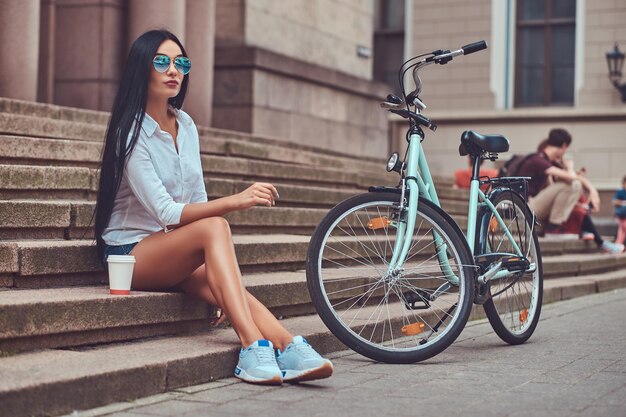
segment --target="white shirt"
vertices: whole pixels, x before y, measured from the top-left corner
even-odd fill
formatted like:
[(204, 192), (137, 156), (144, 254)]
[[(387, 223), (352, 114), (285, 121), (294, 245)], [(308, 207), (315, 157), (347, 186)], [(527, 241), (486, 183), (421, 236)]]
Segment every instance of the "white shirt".
[[(170, 231), (166, 226), (180, 223), (182, 211), (185, 204), (207, 201), (200, 156), (198, 131), (191, 117), (183, 111), (169, 107), (175, 112), (178, 125), (178, 133), (177, 138), (178, 154), (171, 134), (161, 130), (155, 120), (146, 113), (135, 148), (127, 158), (122, 181), (116, 196), (113, 210), (109, 223), (102, 236), (105, 243), (114, 246), (138, 242), (149, 235), (161, 230)], [(132, 128), (128, 140), (132, 137)]]

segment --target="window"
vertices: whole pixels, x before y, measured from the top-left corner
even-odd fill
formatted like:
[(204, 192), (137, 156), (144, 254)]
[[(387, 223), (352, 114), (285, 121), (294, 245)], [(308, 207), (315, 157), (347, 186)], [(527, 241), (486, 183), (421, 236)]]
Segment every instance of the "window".
[(576, 0), (517, 0), (517, 38), (515, 106), (573, 105), (574, 101), (575, 41), (575, 30)]
[(397, 71), (403, 61), (404, 55), (404, 15), (405, 9), (404, 0), (377, 0), (375, 10), (374, 57), (374, 79), (389, 84), (398, 94), (399, 90)]

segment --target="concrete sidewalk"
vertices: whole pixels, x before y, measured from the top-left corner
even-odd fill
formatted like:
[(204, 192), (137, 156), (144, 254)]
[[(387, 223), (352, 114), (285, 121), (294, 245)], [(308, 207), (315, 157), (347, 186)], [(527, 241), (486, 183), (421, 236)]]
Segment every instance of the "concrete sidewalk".
[(413, 365), (396, 365), (378, 364), (350, 351), (329, 355), (335, 365), (335, 375), (329, 379), (301, 385), (276, 387), (260, 387), (238, 382), (234, 378), (181, 389), (173, 392), (71, 414), (79, 417), (104, 416), (118, 417), (145, 416), (256, 416), (269, 414), (275, 416), (381, 416), (391, 415), (486, 416), (626, 416), (626, 288), (543, 306), (542, 320), (528, 344), (514, 347), (503, 344), (493, 332), (488, 322), (483, 320), (470, 323), (456, 342), (442, 354), (426, 362)]

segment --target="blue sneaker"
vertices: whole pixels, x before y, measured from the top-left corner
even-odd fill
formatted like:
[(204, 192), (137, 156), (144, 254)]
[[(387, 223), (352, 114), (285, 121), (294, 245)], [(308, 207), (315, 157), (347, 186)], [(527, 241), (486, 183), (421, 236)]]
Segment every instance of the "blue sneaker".
[(245, 349), (241, 349), (237, 366), (234, 373), (235, 377), (247, 382), (257, 384), (278, 385), (282, 385), (282, 374), (277, 364), (272, 343), (268, 340), (260, 340), (256, 341)]
[(329, 360), (322, 357), (314, 350), (302, 336), (295, 336), (290, 344), (286, 347), (284, 352), (278, 350), (276, 360), (281, 371), (284, 382), (296, 382), (307, 381), (326, 378), (331, 376), (333, 372), (333, 365)]

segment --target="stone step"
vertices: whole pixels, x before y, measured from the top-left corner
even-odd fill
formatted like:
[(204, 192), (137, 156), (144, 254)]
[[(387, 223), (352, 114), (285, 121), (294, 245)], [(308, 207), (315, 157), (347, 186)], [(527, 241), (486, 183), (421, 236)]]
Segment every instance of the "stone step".
[[(296, 185), (306, 190), (309, 186), (332, 189), (349, 188), (367, 188), (358, 184), (367, 182), (364, 177), (357, 173), (316, 167), (300, 166), (274, 162), (248, 160), (243, 158), (223, 158), (218, 156), (202, 155), (205, 170), (205, 179), (208, 193), (212, 193), (211, 182), (218, 179), (229, 179), (250, 185), (256, 181)], [(59, 198), (56, 194), (66, 195), (77, 194), (82, 198), (96, 193), (99, 179), (97, 169), (78, 166), (50, 166), (1, 164), (0, 169), (0, 199), (38, 198), (45, 195), (42, 199)], [(378, 184), (385, 184), (381, 180)], [(220, 185), (219, 180), (216, 186)]]
[[(315, 153), (309, 152), (310, 157), (289, 159), (288, 155), (295, 152), (285, 147), (282, 153), (279, 152), (281, 148), (275, 146), (277, 156), (272, 159), (262, 158), (249, 149), (259, 145), (224, 143), (222, 149), (227, 155), (214, 155), (207, 153), (202, 156), (205, 174), (222, 177), (226, 176), (252, 179), (261, 178), (296, 180), (303, 183), (315, 182), (345, 184), (381, 184), (398, 181), (383, 169), (383, 164), (373, 169), (365, 170), (348, 164), (349, 160), (337, 158), (330, 159), (331, 165), (327, 166), (323, 157), (315, 158)], [(101, 143), (94, 142), (9, 136), (0, 136), (0, 141), (3, 145), (0, 149), (0, 164), (9, 165), (79, 166), (96, 168), (100, 165)], [(215, 141), (207, 140), (202, 144), (211, 144)], [(220, 150), (215, 148), (208, 149), (215, 152)], [(284, 153), (283, 158), (278, 156)], [(234, 148), (235, 152), (229, 150)]]
[(95, 176), (95, 170), (84, 167), (52, 167), (12, 165), (0, 165), (0, 200), (35, 198), (46, 200), (55, 199), (94, 199), (97, 188), (97, 182)]
[[(95, 208), (95, 202), (75, 200), (0, 200), (0, 239), (74, 239), (88, 237), (93, 237), (93, 212)], [(289, 204), (290, 193), (281, 190), (281, 198), (279, 205), (271, 208), (256, 207), (243, 211), (231, 213), (226, 216), (234, 232), (246, 234), (257, 233), (277, 233), (310, 234), (321, 220), (328, 212), (328, 208), (284, 207), (280, 205), (286, 200)], [(443, 201), (444, 207), (451, 215), (461, 215), (467, 213), (464, 204), (454, 201)], [(335, 202), (331, 200), (328, 205)]]
[[(192, 335), (163, 337), (124, 343), (93, 346), (75, 349), (50, 349), (12, 355), (6, 354), (0, 360), (0, 375), (11, 375), (0, 379), (0, 415), (10, 415), (16, 417), (36, 415), (56, 415), (169, 391), (191, 385), (203, 383), (231, 376), (236, 363), (239, 344), (232, 329), (217, 329)], [(546, 281), (544, 288), (544, 304), (626, 286), (626, 270), (579, 278), (570, 278)], [(316, 315), (284, 319), (282, 324), (295, 334), (302, 334), (323, 354), (346, 349), (330, 332)], [(472, 319), (484, 318), (484, 314), (480, 306), (473, 306)]]
[(107, 124), (110, 116), (110, 112), (97, 111), (36, 102), (27, 101), (10, 98), (0, 97), (0, 113), (8, 113), (33, 117), (62, 120), (103, 125)]
[[(124, 297), (110, 296), (106, 286), (58, 288), (0, 291), (0, 351), (18, 351), (54, 347), (65, 347), (134, 339), (151, 336), (187, 332), (207, 327), (211, 310), (206, 304), (179, 293), (133, 291), (131, 296)], [(254, 273), (244, 275), (244, 283), (250, 292), (278, 316), (294, 316), (314, 313), (306, 283), (306, 275), (304, 270), (288, 272)], [(561, 256), (549, 256), (544, 258), (544, 275), (545, 279), (588, 275), (615, 270), (626, 269), (626, 258), (586, 254), (567, 260), (566, 266)], [(335, 275), (346, 279), (337, 284), (337, 290), (350, 288), (365, 284), (371, 271), (367, 268), (352, 268), (348, 271), (336, 270)], [(425, 267), (420, 261), (420, 274), (438, 275), (439, 270), (435, 263)], [(431, 287), (436, 288), (440, 282), (435, 282)]]
[(72, 121), (38, 117), (9, 113), (0, 113), (0, 134), (20, 136), (26, 136), (46, 138), (67, 139), (82, 141), (97, 142), (102, 142), (106, 132), (106, 125), (90, 123), (82, 121)]
[[(202, 142), (201, 148), (204, 152), (249, 157), (253, 159), (263, 159), (339, 168), (348, 167), (354, 167), (358, 169), (367, 171), (383, 168), (384, 159), (355, 159), (340, 153), (310, 146), (283, 141), (279, 139), (208, 127), (198, 126), (199, 133)], [(97, 111), (4, 98), (0, 97), (0, 113), (11, 115), (44, 119), (48, 119), (59, 122), (73, 122), (86, 123), (98, 126), (106, 126), (109, 120), (110, 112)], [(15, 123), (10, 117), (5, 117), (0, 125), (0, 132), (10, 132)], [(22, 128), (16, 132), (23, 136), (26, 130)], [(104, 135), (100, 135), (95, 142), (101, 143)]]
[(34, 165), (57, 166), (79, 166), (95, 168), (99, 166), (100, 162), (102, 147), (100, 142), (94, 142), (56, 139), (25, 137), (6, 135), (1, 135), (0, 140), (2, 146), (0, 149), (0, 164), (7, 165)]
[[(28, 120), (28, 116), (17, 116), (0, 113), (0, 133), (5, 133), (0, 139), (3, 144), (0, 154), (0, 163), (13, 163), (43, 165), (65, 165), (77, 162), (84, 166), (96, 167), (100, 164), (101, 140), (105, 132), (93, 126), (86, 126), (80, 122), (58, 121), (51, 119), (40, 119)], [(326, 182), (348, 178), (353, 184), (358, 184), (358, 174), (362, 173), (364, 182), (379, 184), (383, 178), (391, 176), (384, 169), (384, 163), (355, 162), (346, 157), (328, 156), (310, 151), (300, 151), (284, 146), (270, 146), (209, 138), (202, 138), (201, 143), (205, 172), (222, 173), (244, 172), (253, 175), (257, 173), (264, 177), (270, 163), (297, 165), (303, 168), (290, 172), (300, 176), (302, 171), (311, 171), (315, 167), (322, 170), (317, 176), (323, 176)], [(227, 163), (236, 170), (221, 171), (218, 168)], [(259, 165), (252, 164), (250, 172), (246, 163), (240, 161), (258, 161)], [(325, 175), (329, 173), (334, 174), (329, 178)], [(395, 176), (392, 182), (397, 182)]]
[[(106, 278), (96, 254), (95, 246), (91, 240), (19, 240), (0, 242), (0, 287), (34, 288), (79, 285), (92, 285), (106, 282)], [(244, 272), (266, 272), (280, 270), (296, 270), (304, 267), (309, 239), (309, 235), (269, 234), (257, 234), (253, 235), (233, 235), (239, 265)], [(587, 257), (574, 255), (572, 261), (563, 262), (558, 273), (572, 273), (580, 262), (591, 263), (591, 270), (614, 269), (615, 259), (626, 261), (626, 257), (616, 258), (600, 254), (591, 254)], [(546, 242), (542, 249), (543, 256), (558, 255), (565, 253), (590, 251), (593, 246), (590, 242), (576, 241), (569, 242), (564, 246), (560, 244), (565, 242)], [(349, 244), (356, 247), (357, 243), (346, 238)]]
[[(209, 159), (205, 164), (207, 171), (215, 175), (205, 177), (206, 190), (210, 197), (219, 197), (239, 192), (258, 180), (273, 181), (281, 193), (281, 201), (294, 202), (316, 206), (324, 206), (333, 205), (365, 188), (357, 185), (363, 182), (358, 174), (306, 167), (295, 174), (292, 170), (293, 166), (260, 161), (250, 161), (243, 159), (221, 159), (204, 155)], [(76, 198), (94, 200), (98, 184), (97, 170), (86, 167), (15, 165), (0, 164), (0, 200), (21, 199), (40, 199), (44, 200)], [(467, 190), (455, 190), (445, 187), (438, 190), (440, 200), (467, 201), (468, 195)], [(218, 178), (225, 172), (238, 178)], [(336, 188), (337, 180), (343, 181), (343, 188)], [(328, 175), (339, 174), (331, 181)]]

